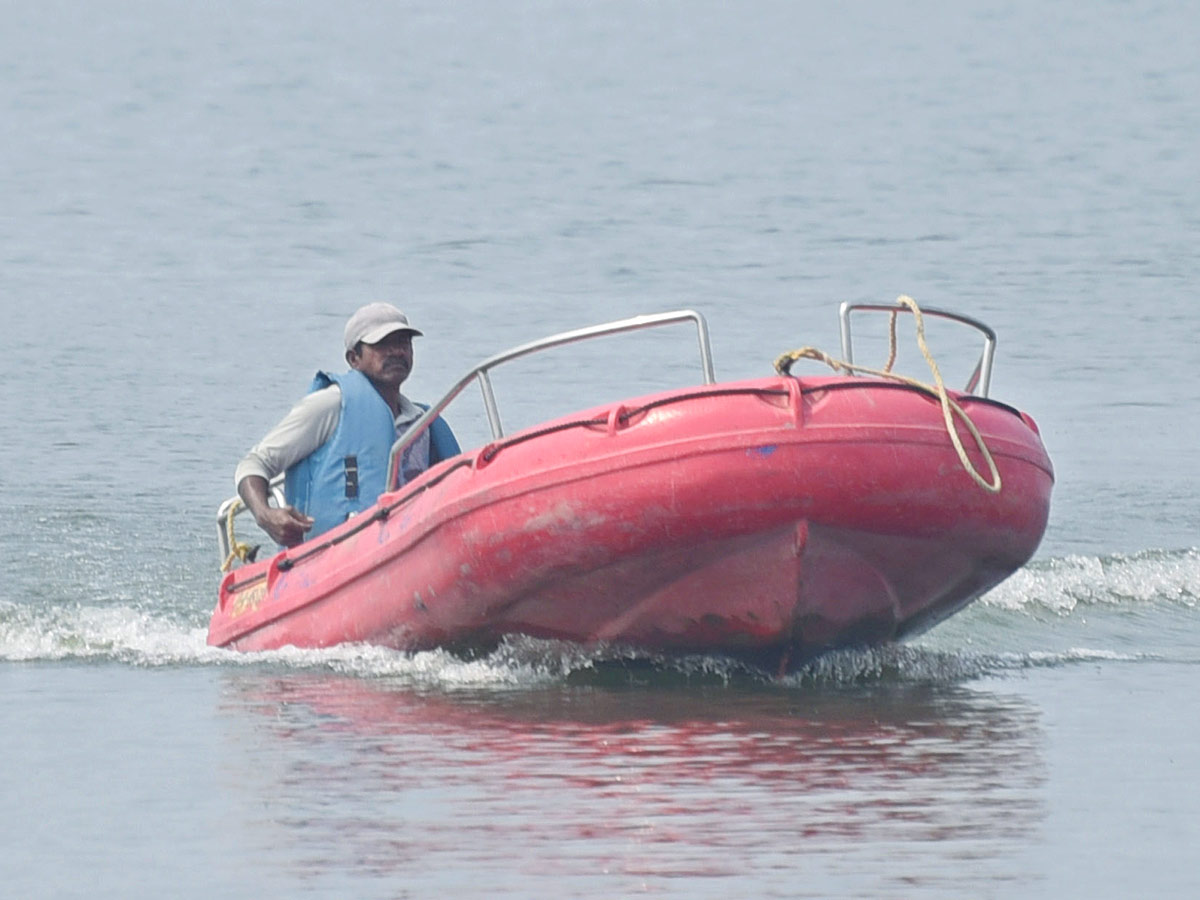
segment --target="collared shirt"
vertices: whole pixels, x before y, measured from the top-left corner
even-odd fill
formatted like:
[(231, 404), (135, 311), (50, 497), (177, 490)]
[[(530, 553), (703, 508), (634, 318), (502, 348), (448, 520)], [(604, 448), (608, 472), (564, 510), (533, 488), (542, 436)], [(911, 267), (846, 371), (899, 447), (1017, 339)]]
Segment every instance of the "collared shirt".
[[(341, 392), (336, 383), (304, 396), (287, 414), (284, 418), (261, 439), (238, 464), (235, 471), (235, 487), (248, 475), (258, 475), (269, 481), (318, 449), (332, 436), (340, 419), (341, 403)], [(424, 411), (400, 393), (400, 409), (395, 419), (397, 437), (422, 415)]]

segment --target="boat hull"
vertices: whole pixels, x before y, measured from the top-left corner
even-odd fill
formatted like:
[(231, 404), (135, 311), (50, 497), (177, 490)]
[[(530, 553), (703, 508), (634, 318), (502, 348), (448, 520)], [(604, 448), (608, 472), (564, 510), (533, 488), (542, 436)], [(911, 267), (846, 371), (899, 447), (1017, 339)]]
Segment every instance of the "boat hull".
[[(661, 394), (595, 409), (520, 433), (440, 465), (340, 528), (224, 578), (208, 642), (241, 650), (328, 646), (353, 640), (413, 651), (448, 645), (488, 645), (511, 634), (637, 647), (667, 653), (722, 653), (783, 671), (827, 650), (893, 640), (929, 627), (1001, 581), (1032, 557), (1045, 528), (1054, 473), (1032, 420), (1006, 406), (978, 398), (958, 397), (984, 438), (1004, 482), (999, 493), (988, 493), (970, 478), (951, 443), (937, 400), (913, 388), (869, 379), (776, 377)], [(985, 461), (964, 433), (974, 467), (986, 473)]]

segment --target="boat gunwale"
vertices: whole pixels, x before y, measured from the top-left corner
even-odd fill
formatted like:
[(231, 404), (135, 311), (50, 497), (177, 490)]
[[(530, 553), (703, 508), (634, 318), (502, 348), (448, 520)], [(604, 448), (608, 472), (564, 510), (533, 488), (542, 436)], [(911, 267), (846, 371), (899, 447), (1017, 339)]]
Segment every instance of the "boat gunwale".
[[(529, 441), (576, 428), (593, 428), (607, 423), (609, 416), (590, 413), (626, 406), (618, 401), (532, 427), (459, 455), (437, 466), (399, 492), (384, 493), (369, 513), (354, 517), (354, 526), (330, 537), (318, 536), (316, 546), (297, 545), (295, 555), (286, 555), (279, 561), (278, 570), (284, 573), (325, 550), (342, 543), (390, 516), (448, 478), (455, 471), (466, 466), (474, 471), (492, 465), (501, 451)], [(623, 410), (620, 418), (627, 420), (655, 408), (686, 401), (725, 396), (790, 393), (786, 387), (753, 386), (759, 381), (733, 382), (718, 388), (682, 388), (629, 401), (632, 405)], [(871, 428), (886, 432), (889, 444), (927, 445), (928, 441), (897, 439), (896, 431), (945, 433), (942, 425), (863, 424), (807, 425), (799, 430), (808, 435), (815, 430), (856, 429), (855, 438), (805, 438), (804, 445), (876, 443), (881, 435), (871, 435)], [(798, 382), (801, 395), (831, 390), (887, 388), (907, 391), (935, 402), (936, 398), (927, 391), (909, 384), (859, 376), (819, 376), (816, 384), (794, 376), (781, 376), (780, 383), (788, 379)], [(657, 452), (664, 444), (683, 447), (689, 444), (711, 442), (745, 430), (736, 428), (726, 432), (676, 438), (630, 450), (623, 447), (618, 453), (593, 457), (589, 462), (600, 463), (618, 454), (632, 459), (640, 454)], [(1043, 449), (1046, 466), (1021, 451), (1029, 446), (998, 435), (987, 437), (992, 454), (1036, 465), (1053, 479), (1055, 474)], [(224, 589), (233, 595), (267, 578), (275, 553), (260, 571), (238, 581), (231, 571)], [(1023, 414), (1016, 408), (999, 401), (973, 395), (960, 395), (960, 399), (981, 403), (1011, 413), (1024, 423)], [(593, 472), (560, 480), (560, 485), (592, 476)], [(577, 467), (579, 462), (574, 460), (545, 472)], [(541, 488), (528, 488), (510, 495), (517, 496)], [(489, 493), (498, 489), (502, 483), (487, 486)], [(752, 445), (760, 442), (752, 440), (743, 442)]]

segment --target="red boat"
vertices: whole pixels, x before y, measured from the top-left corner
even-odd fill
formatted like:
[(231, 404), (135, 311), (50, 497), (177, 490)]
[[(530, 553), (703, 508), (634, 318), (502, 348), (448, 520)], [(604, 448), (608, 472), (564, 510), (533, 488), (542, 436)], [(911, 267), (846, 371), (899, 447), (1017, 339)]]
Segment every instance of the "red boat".
[[(704, 319), (692, 311), (640, 317), (547, 338), (491, 358), (473, 369), (396, 444), (392, 468), (407, 444), (471, 382), (481, 383), (495, 438), (486, 445), (439, 464), (336, 529), (225, 575), (210, 627), (208, 643), (246, 651), (366, 642), (404, 650), (487, 646), (515, 634), (676, 654), (722, 654), (782, 673), (827, 650), (892, 641), (925, 630), (994, 586), (1031, 559), (1046, 526), (1054, 471), (1031, 417), (986, 397), (996, 336), (983, 323), (940, 310), (923, 311), (979, 329), (985, 347), (965, 392), (941, 389), (883, 373), (792, 376), (785, 360), (774, 377), (716, 384)], [(696, 324), (705, 383), (592, 408), (509, 435), (503, 435), (487, 372), (500, 363), (552, 346), (657, 325), (690, 321)], [(922, 316), (915, 307), (842, 304), (843, 370), (851, 372), (850, 312), (891, 311)], [(236, 498), (218, 513), (223, 556), (238, 545), (231, 532)]]

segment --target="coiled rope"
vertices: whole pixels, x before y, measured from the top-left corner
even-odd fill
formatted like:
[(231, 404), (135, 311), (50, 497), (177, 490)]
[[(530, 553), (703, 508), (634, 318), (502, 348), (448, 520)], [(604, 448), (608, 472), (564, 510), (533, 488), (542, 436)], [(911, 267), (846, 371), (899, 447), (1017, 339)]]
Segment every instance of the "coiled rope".
[(248, 560), (253, 561), (255, 552), (258, 548), (236, 540), (234, 529), (234, 521), (238, 509), (244, 505), (239, 497), (231, 504), (227, 513), (226, 524), (226, 533), (228, 541), (228, 545), (231, 549), (228, 555), (222, 564), (220, 572), (228, 572), (236, 559), (244, 563)]
[[(978, 429), (963, 408), (948, 395), (939, 368), (926, 344), (923, 317), (916, 301), (906, 295), (901, 295), (897, 300), (898, 307), (890, 313), (889, 332), (889, 357), (883, 369), (875, 369), (850, 363), (832, 357), (824, 351), (808, 346), (782, 354), (775, 360), (774, 368), (781, 375), (790, 375), (791, 365), (802, 359), (811, 359), (824, 363), (834, 370), (848, 374), (859, 373), (873, 375), (909, 385), (933, 396), (940, 402), (946, 429), (964, 469), (981, 488), (991, 493), (998, 493), (1001, 489), (1001, 478), (991, 453)], [(934, 377), (934, 386), (891, 371), (897, 357), (897, 341), (896, 330), (897, 316), (903, 307), (913, 312), (918, 345)], [(954, 422), (955, 416), (961, 421), (971, 435), (989, 470), (989, 479), (985, 479), (971, 461), (957, 433)]]

